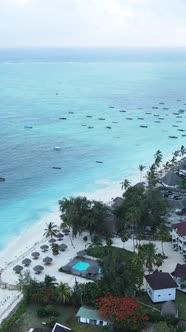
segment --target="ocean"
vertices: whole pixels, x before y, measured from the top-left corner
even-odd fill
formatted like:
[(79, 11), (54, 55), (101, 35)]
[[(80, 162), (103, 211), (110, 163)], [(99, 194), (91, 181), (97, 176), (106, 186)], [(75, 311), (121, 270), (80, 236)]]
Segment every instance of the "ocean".
[[(154, 152), (159, 148), (163, 153), (164, 159), (177, 149), (186, 144), (184, 133), (186, 129), (186, 49), (153, 50), (137, 49), (0, 49), (0, 121), (1, 125), (0, 146), (0, 177), (5, 178), (5, 182), (0, 182), (0, 250), (4, 249), (16, 236), (52, 211), (60, 198), (76, 195), (82, 192), (93, 192), (139, 174), (138, 164), (149, 165), (152, 161)], [(168, 136), (175, 136), (174, 140)]]

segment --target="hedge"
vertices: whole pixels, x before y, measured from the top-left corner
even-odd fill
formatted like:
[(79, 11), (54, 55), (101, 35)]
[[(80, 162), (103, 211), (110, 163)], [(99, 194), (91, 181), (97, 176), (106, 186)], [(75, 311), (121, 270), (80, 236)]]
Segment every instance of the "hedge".
[(19, 319), (26, 310), (26, 306), (24, 302), (25, 301), (22, 301), (19, 306), (15, 313), (8, 319), (3, 323), (2, 327), (0, 327), (0, 331), (3, 332), (7, 332), (10, 327), (11, 327), (13, 323)]

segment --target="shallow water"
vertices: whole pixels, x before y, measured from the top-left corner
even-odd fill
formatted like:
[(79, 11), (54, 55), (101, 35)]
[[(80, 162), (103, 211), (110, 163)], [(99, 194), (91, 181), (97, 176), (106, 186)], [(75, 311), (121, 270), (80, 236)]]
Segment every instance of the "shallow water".
[[(1, 124), (0, 175), (7, 180), (0, 184), (0, 217), (1, 229), (0, 248), (3, 249), (14, 236), (41, 218), (43, 214), (48, 213), (60, 198), (82, 192), (90, 192), (105, 187), (107, 182), (118, 181), (136, 175), (139, 164), (148, 165), (151, 161), (154, 153), (158, 148), (166, 155), (186, 144), (186, 138), (179, 129), (186, 130), (186, 112), (179, 113), (180, 109), (186, 109), (185, 87), (186, 83), (186, 52), (171, 51), (167, 53), (140, 52), (126, 53), (120, 51), (101, 53), (101, 51), (71, 50), (52, 51), (47, 50), (30, 52), (21, 50), (0, 50), (0, 114)], [(59, 151), (54, 151), (55, 146), (62, 147)], [(176, 139), (168, 138), (175, 135)], [(23, 126), (33, 126), (27, 129)]]

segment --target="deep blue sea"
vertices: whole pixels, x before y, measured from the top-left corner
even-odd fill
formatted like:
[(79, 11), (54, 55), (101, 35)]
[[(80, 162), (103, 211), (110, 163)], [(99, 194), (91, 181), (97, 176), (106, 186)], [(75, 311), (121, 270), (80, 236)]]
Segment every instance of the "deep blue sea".
[[(50, 212), (59, 199), (82, 192), (93, 192), (104, 187), (100, 180), (119, 181), (137, 174), (139, 164), (149, 165), (155, 150), (160, 149), (165, 157), (182, 145), (186, 145), (186, 138), (181, 130), (186, 130), (186, 70), (186, 50), (182, 49), (155, 50), (121, 49), (44, 49), (38, 50), (0, 49), (0, 122), (1, 126), (0, 145), (0, 176), (7, 180), (0, 183), (0, 249), (4, 248), (10, 240), (26, 228), (37, 222), (44, 214)], [(53, 150), (55, 146), (61, 147), (60, 151)], [(170, 135), (178, 137), (171, 140)], [(104, 163), (95, 163), (100, 160)], [(140, 127), (142, 124), (148, 128)]]

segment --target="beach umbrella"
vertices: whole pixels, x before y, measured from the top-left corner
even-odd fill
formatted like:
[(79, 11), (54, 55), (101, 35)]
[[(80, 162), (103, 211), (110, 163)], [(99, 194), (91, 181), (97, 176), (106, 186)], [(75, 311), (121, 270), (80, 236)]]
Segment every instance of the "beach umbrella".
[(40, 253), (38, 252), (33, 252), (31, 255), (35, 258), (33, 259), (37, 259), (40, 255)]
[(44, 258), (43, 261), (45, 264), (49, 264), (54, 260), (50, 257), (48, 256)]
[(57, 240), (62, 240), (64, 236), (62, 233), (59, 233), (55, 236), (59, 239)]
[(63, 231), (64, 234), (67, 235), (69, 234), (70, 230), (68, 228), (64, 228)]
[(57, 241), (56, 240), (52, 238), (49, 240), (49, 243), (53, 243)]
[(60, 252), (61, 251), (65, 251), (66, 248), (67, 250), (67, 245), (63, 244), (62, 243), (59, 247)]
[(36, 273), (40, 274), (44, 269), (44, 267), (40, 265), (38, 265), (33, 268), (33, 269)]
[(44, 252), (48, 250), (49, 246), (47, 245), (43, 245), (40, 247)]
[(29, 266), (31, 262), (31, 260), (27, 258), (25, 258), (22, 262), (22, 264), (26, 265), (24, 266)]
[(20, 273), (23, 269), (24, 268), (20, 265), (16, 265), (16, 267), (15, 265), (13, 269), (16, 273)]
[(161, 182), (166, 185), (171, 187), (172, 186), (178, 186), (180, 185), (182, 181), (180, 177), (171, 170), (165, 175), (165, 176), (161, 178)]

